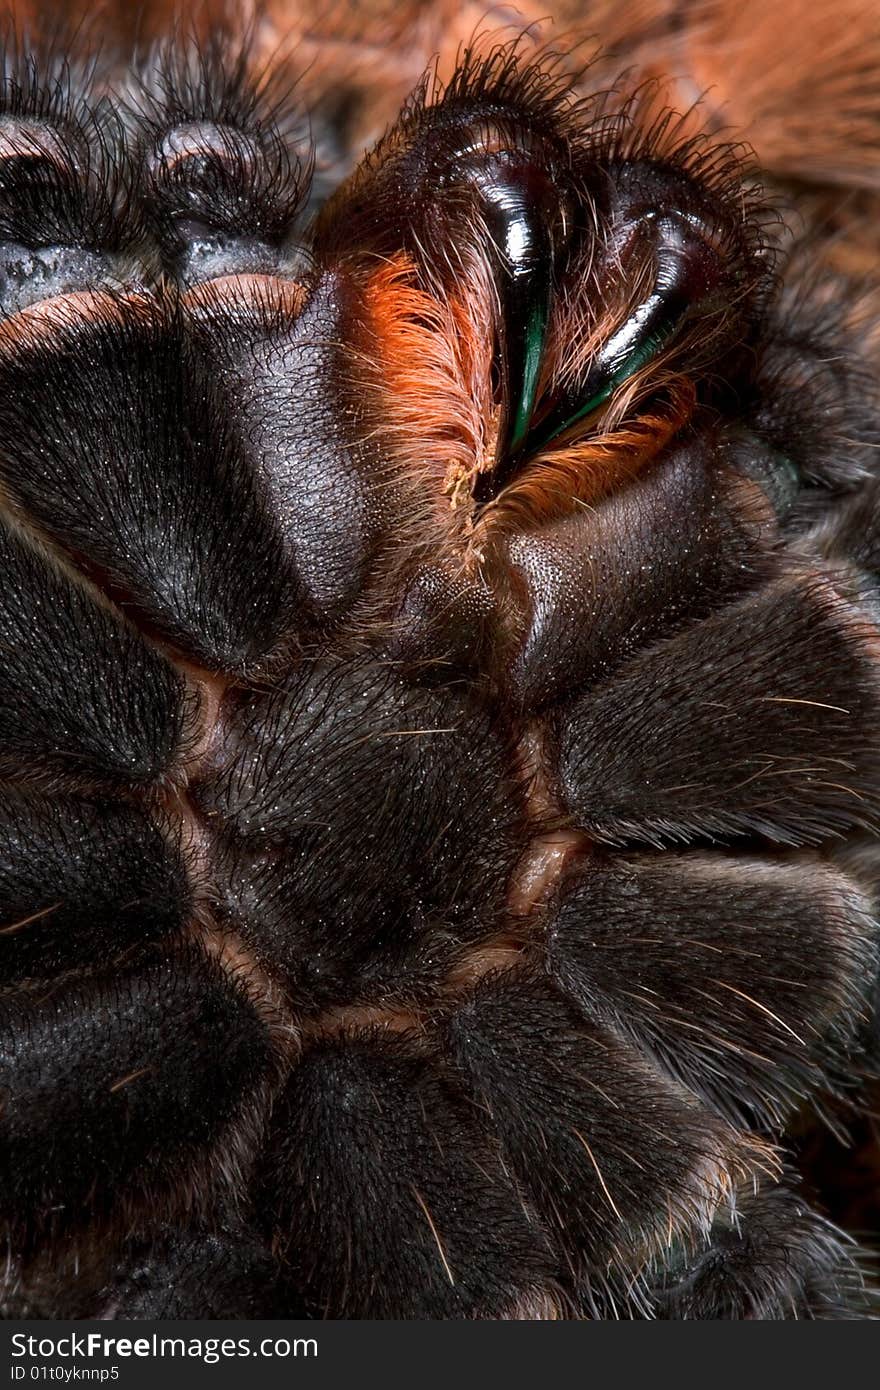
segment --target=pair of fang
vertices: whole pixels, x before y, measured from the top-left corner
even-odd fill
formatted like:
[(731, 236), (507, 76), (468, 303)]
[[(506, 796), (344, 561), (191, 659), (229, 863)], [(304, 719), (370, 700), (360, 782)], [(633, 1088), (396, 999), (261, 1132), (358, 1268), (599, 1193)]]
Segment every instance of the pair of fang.
[(492, 490), (503, 484), (521, 460), (544, 449), (606, 402), (620, 384), (640, 370), (679, 329), (690, 310), (711, 291), (716, 264), (699, 227), (689, 217), (675, 212), (645, 211), (627, 233), (647, 241), (654, 267), (652, 289), (609, 336), (584, 377), (565, 388), (543, 413), (537, 413), (543, 360), (553, 304), (554, 290), (564, 253), (574, 232), (572, 211), (545, 173), (512, 156), (497, 156), (472, 173), (487, 233), (497, 251), (496, 280), (500, 311), (498, 353), (502, 395), (502, 419), (497, 448)]

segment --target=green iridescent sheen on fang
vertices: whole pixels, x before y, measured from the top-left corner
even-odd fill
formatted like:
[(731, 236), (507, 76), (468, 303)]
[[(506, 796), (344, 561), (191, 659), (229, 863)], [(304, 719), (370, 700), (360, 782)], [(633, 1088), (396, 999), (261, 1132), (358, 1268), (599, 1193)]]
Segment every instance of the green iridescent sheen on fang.
[(590, 396), (561, 424), (553, 429), (542, 445), (544, 447), (609, 400), (616, 389), (650, 360), (675, 329), (672, 327), (665, 331), (655, 334), (635, 349), (630, 355), (606, 380), (604, 385)]
[(549, 302), (533, 306), (525, 333), (525, 350), (521, 388), (511, 429), (510, 448), (516, 450), (524, 443), (528, 433), (537, 397), (539, 377), (549, 316)]

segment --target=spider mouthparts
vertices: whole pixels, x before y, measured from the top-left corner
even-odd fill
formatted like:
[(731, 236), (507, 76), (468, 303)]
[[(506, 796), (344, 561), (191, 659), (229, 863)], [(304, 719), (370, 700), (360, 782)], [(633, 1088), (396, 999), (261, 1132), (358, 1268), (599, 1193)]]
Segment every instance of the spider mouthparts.
[(497, 457), (499, 466), (520, 448), (526, 438), (537, 397), (540, 372), (552, 301), (555, 252), (552, 223), (559, 199), (544, 173), (508, 154), (494, 158), (485, 170), (473, 173), (473, 181), (479, 189), (486, 228), (499, 256), (496, 275), (499, 304), (499, 349), (503, 402), (503, 423), (499, 432)]

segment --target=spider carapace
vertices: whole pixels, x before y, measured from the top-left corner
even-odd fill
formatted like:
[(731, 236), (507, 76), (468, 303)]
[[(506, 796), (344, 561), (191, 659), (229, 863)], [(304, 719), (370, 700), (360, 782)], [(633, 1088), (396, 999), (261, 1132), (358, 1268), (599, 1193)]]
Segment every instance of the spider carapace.
[[(5, 1315), (12, 1317), (830, 1318), (871, 1316), (866, 1250), (835, 1224), (870, 1227), (877, 1204), (844, 1202), (847, 1132), (870, 1169), (871, 1078), (876, 1074), (880, 788), (880, 414), (878, 407), (878, 40), (871, 4), (793, 6), (564, 5), (556, 23), (443, 5), (225, 8), (109, 7), (94, 21), (49, 4), (8, 12), (0, 94), (0, 1157)], [(784, 72), (774, 55), (788, 16)]]

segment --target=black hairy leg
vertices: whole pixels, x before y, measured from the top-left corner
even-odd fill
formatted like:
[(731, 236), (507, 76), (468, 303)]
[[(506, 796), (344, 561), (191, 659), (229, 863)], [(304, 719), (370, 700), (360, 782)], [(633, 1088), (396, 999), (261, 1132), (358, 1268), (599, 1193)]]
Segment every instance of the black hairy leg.
[[(256, 19), (208, 4), (190, 19), (108, 6), (102, 36), (49, 2), (8, 14), (0, 94), (0, 1154), (4, 1316), (133, 1318), (834, 1319), (872, 1317), (872, 1215), (849, 1223), (817, 1156), (869, 1131), (880, 1060), (880, 322), (870, 236), (880, 111), (853, 98), (853, 146), (836, 167), (818, 135), (813, 165), (755, 98), (755, 156), (718, 138), (720, 96), (683, 100), (709, 59), (662, 4), (628, 28), (603, 5), (561, 7), (570, 40), (554, 50), (541, 26), (494, 33), (471, 11), (444, 35), (442, 4), (374, 16), (267, 2)], [(829, 92), (864, 71), (847, 47), (827, 53)], [(588, 62), (578, 35), (606, 27), (606, 51)], [(835, 182), (850, 190), (849, 210), (828, 211)]]

